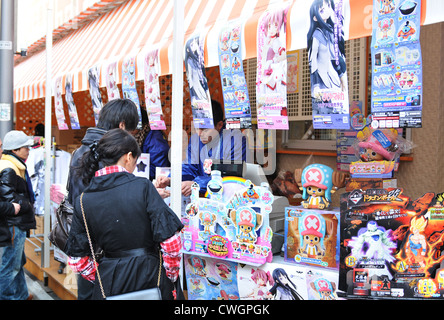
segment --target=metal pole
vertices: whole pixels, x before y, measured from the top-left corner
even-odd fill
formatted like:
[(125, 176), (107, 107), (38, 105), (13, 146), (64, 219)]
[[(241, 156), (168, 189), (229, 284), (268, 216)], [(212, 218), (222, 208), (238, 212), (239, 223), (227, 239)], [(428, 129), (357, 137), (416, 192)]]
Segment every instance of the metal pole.
[(14, 82), (13, 77), (14, 45), (13, 46), (14, 36), (14, 0), (1, 0), (1, 16), (0, 39), (0, 137), (3, 141), (5, 134), (13, 129), (13, 107), (14, 103), (13, 96), (13, 88)]
[(50, 244), (47, 235), (50, 231), (51, 226), (50, 222), (51, 216), (50, 212), (51, 208), (50, 203), (50, 194), (52, 162), (52, 158), (51, 149), (52, 143), (51, 139), (52, 135), (52, 118), (51, 114), (52, 110), (52, 52), (52, 45), (53, 39), (52, 35), (53, 29), (53, 0), (49, 0), (47, 10), (47, 22), (46, 45), (46, 80), (45, 103), (45, 190), (44, 229), (43, 264), (44, 269), (50, 267)]

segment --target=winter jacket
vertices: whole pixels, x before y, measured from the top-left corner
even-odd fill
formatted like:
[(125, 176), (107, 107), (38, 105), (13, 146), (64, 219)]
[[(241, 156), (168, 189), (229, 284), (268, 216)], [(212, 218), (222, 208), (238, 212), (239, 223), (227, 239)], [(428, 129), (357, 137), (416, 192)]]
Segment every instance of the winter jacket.
[[(159, 266), (159, 244), (172, 236), (184, 227), (178, 217), (165, 203), (153, 185), (148, 179), (136, 176), (127, 172), (119, 172), (93, 178), (89, 186), (84, 190), (83, 205), (90, 235), (94, 246), (102, 248), (104, 252), (104, 258), (100, 259), (98, 268), (106, 296), (113, 295), (150, 288), (156, 285)], [(80, 196), (74, 201), (74, 212), (73, 221), (67, 244), (67, 255), (79, 257), (91, 256), (89, 244), (84, 225), (80, 202)], [(164, 267), (162, 266), (161, 288), (163, 299), (172, 299), (173, 284), (166, 276)], [(146, 249), (149, 254), (116, 258), (108, 255), (141, 248)], [(96, 275), (93, 299), (102, 299)]]
[(11, 244), (11, 235), (9, 230), (7, 218), (10, 216), (14, 216), (15, 215), (15, 211), (14, 207), (12, 203), (4, 202), (0, 202), (0, 247), (7, 246)]
[(143, 153), (150, 153), (150, 180), (153, 180), (155, 177), (155, 173), (156, 167), (170, 167), (170, 163), (168, 157), (169, 150), (170, 148), (167, 141), (164, 137), (162, 131), (156, 130), (150, 130), (147, 135), (144, 141), (141, 149)]
[(82, 144), (75, 152), (72, 157), (70, 168), (69, 176), (68, 195), (68, 199), (69, 203), (73, 203), (75, 199), (79, 196), (86, 187), (83, 183), (81, 178), (79, 174), (81, 174), (81, 169), (76, 168), (81, 164), (81, 159), (86, 152), (90, 150), (90, 145), (94, 143), (99, 141), (107, 131), (96, 127), (88, 128), (84, 137), (82, 140)]
[(26, 166), (24, 162), (13, 155), (7, 154), (4, 153), (0, 161), (0, 202), (8, 202), (10, 203), (14, 202), (20, 204), (21, 206), (20, 212), (16, 215), (8, 215), (7, 219), (8, 223), (8, 226), (15, 226), (24, 231), (28, 231), (31, 229), (36, 229), (36, 223), (33, 206), (30, 196), (33, 192), (28, 190), (28, 184), (26, 181)]

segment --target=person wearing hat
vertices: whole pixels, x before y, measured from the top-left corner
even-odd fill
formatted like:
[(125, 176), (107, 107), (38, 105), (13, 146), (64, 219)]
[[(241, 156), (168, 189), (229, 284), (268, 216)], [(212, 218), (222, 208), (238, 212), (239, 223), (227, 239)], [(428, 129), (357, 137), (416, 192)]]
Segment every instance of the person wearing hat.
[(21, 131), (13, 130), (6, 134), (3, 140), (3, 153), (0, 162), (0, 202), (16, 203), (20, 205), (20, 209), (18, 213), (13, 215), (7, 215), (7, 227), (10, 237), (10, 244), (2, 248), (0, 252), (0, 300), (21, 300), (32, 299), (28, 291), (23, 267), (26, 261), (24, 250), (25, 241), (31, 229), (36, 229), (36, 223), (33, 206), (35, 198), (25, 162), (29, 154), (29, 148), (33, 143), (33, 139)]

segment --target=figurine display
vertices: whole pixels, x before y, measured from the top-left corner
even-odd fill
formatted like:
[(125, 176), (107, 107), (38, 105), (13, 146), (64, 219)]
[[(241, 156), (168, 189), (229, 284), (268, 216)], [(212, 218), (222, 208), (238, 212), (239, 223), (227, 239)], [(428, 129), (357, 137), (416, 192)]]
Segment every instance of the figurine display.
[(302, 192), (302, 197), (304, 201), (301, 202), (302, 206), (307, 209), (329, 209), (331, 202), (331, 194), (340, 188), (345, 186), (345, 179), (346, 175), (344, 173), (336, 171), (325, 165), (321, 164), (313, 164), (301, 169), (295, 169), (295, 179), (299, 186), (299, 188)]
[(185, 215), (182, 219), (185, 226), (183, 233), (183, 247), (186, 253), (212, 257), (256, 265), (272, 261), (271, 242), (273, 234), (269, 224), (269, 214), (272, 210), (273, 196), (267, 185), (255, 186), (251, 181), (235, 177), (226, 177), (222, 179), (220, 171), (214, 170), (211, 173), (211, 179), (207, 186), (207, 197), (199, 199), (199, 187), (196, 183), (192, 187), (191, 201), (186, 208)]
[(404, 195), (402, 189), (395, 188), (391, 189), (377, 189), (357, 190), (341, 195), (341, 245), (339, 289), (345, 291), (349, 297), (402, 298), (444, 298), (444, 289), (442, 285), (441, 271), (444, 267), (444, 257), (442, 253), (444, 248), (444, 209), (442, 205), (442, 194), (427, 193), (415, 200)]
[(337, 268), (339, 263), (339, 211), (332, 211), (308, 209), (301, 207), (287, 207), (285, 214), (285, 243), (284, 258), (286, 262), (294, 263), (302, 265), (307, 265), (330, 268)]

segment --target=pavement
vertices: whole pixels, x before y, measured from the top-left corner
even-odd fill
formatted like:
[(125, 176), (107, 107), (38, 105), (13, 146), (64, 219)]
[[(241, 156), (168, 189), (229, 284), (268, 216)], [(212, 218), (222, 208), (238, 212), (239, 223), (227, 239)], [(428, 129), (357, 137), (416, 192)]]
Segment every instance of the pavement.
[(33, 300), (62, 300), (47, 286), (45, 286), (43, 282), (39, 280), (25, 269), (25, 276), (28, 288), (29, 294), (33, 294)]

